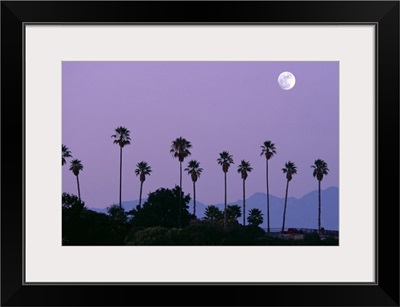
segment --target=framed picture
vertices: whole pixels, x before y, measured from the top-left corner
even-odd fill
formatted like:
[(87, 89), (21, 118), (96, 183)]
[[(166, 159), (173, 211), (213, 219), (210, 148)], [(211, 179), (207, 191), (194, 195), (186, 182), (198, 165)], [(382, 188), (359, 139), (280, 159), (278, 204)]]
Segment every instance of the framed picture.
[(7, 306), (163, 305), (352, 306), (399, 306), (399, 201), (398, 192), (399, 128), (399, 1), (348, 1), (167, 2), (137, 1), (111, 2), (5, 1), (1, 3), (2, 48), (2, 244), (2, 305)]

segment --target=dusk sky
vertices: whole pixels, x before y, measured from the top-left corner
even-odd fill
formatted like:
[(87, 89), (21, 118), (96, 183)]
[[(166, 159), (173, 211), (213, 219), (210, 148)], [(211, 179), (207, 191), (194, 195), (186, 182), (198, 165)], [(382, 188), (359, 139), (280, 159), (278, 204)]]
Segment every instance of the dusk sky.
[[(275, 144), (277, 153), (269, 162), (269, 194), (284, 198), (287, 180), (281, 169), (289, 159), (299, 168), (289, 185), (289, 196), (298, 198), (318, 188), (317, 180), (312, 175), (311, 165), (319, 158), (326, 161), (331, 172), (322, 180), (322, 189), (339, 185), (339, 62), (259, 62), (255, 61), (177, 62), (67, 62), (62, 63), (62, 141), (70, 150), (74, 158), (81, 160), (84, 167), (79, 176), (82, 199), (88, 207), (104, 208), (119, 202), (119, 149), (111, 137), (118, 125), (130, 129), (131, 144), (123, 148), (123, 172), (122, 201), (139, 199), (140, 182), (134, 171), (138, 162), (145, 161), (153, 168), (143, 185), (143, 197), (161, 187), (172, 188), (179, 183), (179, 161), (169, 153), (172, 141), (181, 136), (192, 142), (191, 155), (184, 160), (184, 168), (191, 159), (199, 161), (203, 171), (196, 185), (196, 198), (207, 205), (224, 202), (224, 176), (221, 166), (216, 163), (219, 153), (226, 150), (233, 156), (234, 162), (228, 172), (228, 203), (242, 199), (242, 181), (237, 169), (242, 159), (248, 160), (253, 168), (246, 181), (246, 197), (258, 192), (266, 193), (265, 171), (266, 165), (265, 156), (260, 156), (262, 143), (268, 139)], [(76, 178), (69, 169), (70, 158), (63, 168), (62, 191), (77, 194)], [(296, 79), (295, 86), (289, 90), (282, 90), (278, 83), (278, 76), (285, 71), (293, 73)], [(183, 192), (192, 194), (192, 184), (190, 176), (185, 172), (183, 176)]]

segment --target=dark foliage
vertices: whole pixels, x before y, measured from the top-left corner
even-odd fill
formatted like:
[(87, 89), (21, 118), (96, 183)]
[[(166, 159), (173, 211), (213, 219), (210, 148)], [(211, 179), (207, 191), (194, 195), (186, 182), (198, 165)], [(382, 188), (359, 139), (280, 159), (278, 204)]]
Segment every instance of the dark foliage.
[(181, 229), (177, 228), (169, 228), (157, 226), (155, 227), (142, 228), (132, 229), (127, 237), (126, 242), (127, 245), (156, 245), (154, 246), (161, 245), (180, 245), (179, 236)]
[(147, 201), (142, 206), (138, 206), (130, 212), (132, 216), (131, 222), (134, 227), (156, 227), (158, 226), (168, 228), (180, 227), (179, 223), (180, 193), (182, 198), (181, 222), (181, 226), (184, 227), (188, 226), (190, 221), (196, 217), (188, 212), (189, 207), (188, 204), (191, 196), (182, 194), (179, 186), (177, 186), (173, 189), (161, 188), (151, 193), (149, 193)]
[[(77, 196), (71, 194), (63, 193), (62, 198), (62, 245), (122, 245), (129, 226), (126, 220), (126, 213), (116, 212), (113, 205), (108, 215), (95, 212), (86, 208), (84, 202), (80, 201)], [(120, 217), (125, 215), (125, 219)]]
[(258, 226), (262, 224), (263, 222), (263, 216), (262, 211), (256, 208), (252, 208), (254, 209), (249, 210), (249, 215), (247, 219), (247, 220), (250, 226), (251, 225)]
[[(194, 220), (191, 224), (182, 231), (180, 241), (181, 245), (219, 245), (223, 237), (224, 233), (222, 228), (223, 224), (217, 225), (215, 223), (207, 221)], [(223, 215), (221, 220), (223, 222)]]
[(225, 231), (222, 224), (218, 225), (212, 222), (205, 220), (194, 220), (186, 227), (181, 229), (177, 228), (156, 227), (140, 228), (132, 228), (126, 239), (126, 243), (129, 245), (175, 245), (198, 246), (227, 245), (256, 245), (255, 243), (256, 239), (264, 235), (264, 230), (258, 227), (252, 226), (232, 225)]
[[(206, 207), (204, 221), (210, 222), (210, 223), (222, 226), (224, 222), (224, 213), (217, 207), (213, 205), (210, 205)], [(239, 225), (238, 218), (242, 217), (241, 208), (239, 205), (233, 204), (235, 205), (228, 205), (226, 210), (227, 222), (227, 226), (238, 225)]]
[(320, 237), (318, 233), (309, 233), (304, 235), (304, 244), (314, 245), (320, 243), (321, 241)]
[(173, 189), (159, 189), (149, 195), (148, 201), (142, 207), (138, 206), (133, 212), (133, 217), (129, 222), (127, 211), (114, 204), (107, 208), (107, 214), (99, 213), (87, 209), (84, 203), (75, 195), (63, 193), (62, 198), (62, 239), (63, 245), (138, 245), (173, 246), (216, 246), (223, 245), (227, 246), (286, 245), (339, 245), (336, 237), (314, 233), (297, 233), (291, 234), (267, 233), (261, 228), (256, 225), (242, 226), (237, 220), (241, 214), (239, 205), (231, 205), (227, 207), (227, 216), (229, 222), (225, 230), (223, 213), (216, 206), (210, 206), (206, 209), (209, 214), (202, 220), (197, 219), (188, 212), (188, 204), (191, 197), (182, 195), (185, 204), (182, 216), (183, 227), (178, 227), (179, 197), (180, 188), (178, 186)]
[(259, 227), (250, 225), (251, 226), (236, 225), (229, 227), (224, 236), (222, 241), (220, 245), (256, 245), (256, 240), (264, 235), (265, 231)]

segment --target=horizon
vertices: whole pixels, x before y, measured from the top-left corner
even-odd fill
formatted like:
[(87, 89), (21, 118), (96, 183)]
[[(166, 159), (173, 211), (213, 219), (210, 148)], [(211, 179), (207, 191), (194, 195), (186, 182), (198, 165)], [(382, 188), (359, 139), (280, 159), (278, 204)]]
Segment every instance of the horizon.
[[(210, 205), (223, 205), (223, 202), (211, 203), (207, 204), (199, 199), (196, 198), (196, 205), (201, 204), (205, 206), (206, 207)], [(294, 199), (299, 200), (303, 198), (309, 194), (318, 191), (318, 189), (315, 189), (310, 191), (299, 197), (289, 196), (288, 195), (288, 200), (290, 199)], [(86, 204), (84, 200), (83, 201), (88, 209), (105, 209), (110, 206), (114, 205), (118, 205), (118, 201), (116, 201), (104, 207), (88, 207)], [(139, 197), (138, 199), (124, 200), (122, 202), (122, 208), (124, 203), (135, 203), (139, 201)], [(246, 195), (246, 200), (248, 200), (255, 195), (258, 194), (266, 195), (266, 193), (264, 192), (254, 192), (254, 193), (248, 196), (248, 198)], [(238, 199), (234, 201), (229, 201), (228, 204), (232, 204), (236, 203), (240, 206), (243, 199)], [(339, 190), (339, 187), (335, 186), (330, 186), (323, 189), (321, 187), (321, 192), (334, 188), (338, 190)], [(279, 199), (283, 199), (286, 197), (284, 196), (277, 196), (273, 194), (270, 194), (270, 197), (275, 197)], [(185, 191), (185, 194), (190, 194), (191, 199), (190, 200), (189, 205), (193, 203), (193, 198), (191, 193), (186, 193)], [(142, 197), (142, 204), (147, 201), (147, 195)], [(150, 193), (155, 192), (155, 189), (154, 191), (150, 191)]]
[[(81, 160), (84, 167), (79, 175), (82, 199), (88, 207), (101, 208), (111, 205), (118, 199), (119, 183), (119, 147), (112, 143), (111, 136), (119, 125), (131, 130), (131, 145), (123, 147), (123, 173), (122, 202), (139, 198), (140, 179), (133, 174), (136, 164), (142, 160), (148, 162), (153, 171), (143, 184), (143, 198), (160, 187), (171, 188), (179, 184), (179, 163), (169, 152), (172, 141), (181, 136), (192, 143), (192, 155), (185, 159), (182, 168), (187, 166), (188, 160), (197, 159), (204, 170), (196, 184), (196, 199), (201, 199), (206, 203), (222, 203), (224, 198), (224, 177), (221, 168), (217, 163), (218, 154), (226, 149), (233, 156), (234, 162), (227, 173), (228, 189), (228, 203), (242, 198), (242, 181), (236, 169), (241, 160), (250, 161), (253, 170), (246, 181), (246, 194), (266, 193), (265, 180), (265, 157), (260, 156), (262, 142), (269, 140), (275, 144), (278, 153), (269, 161), (269, 175), (270, 195), (285, 195), (286, 178), (281, 170), (286, 161), (294, 161), (299, 170), (290, 183), (288, 197), (298, 198), (318, 188), (318, 182), (312, 175), (312, 165), (315, 159), (323, 159), (328, 163), (329, 173), (322, 181), (322, 188), (339, 185), (339, 62), (242, 62), (150, 62), (73, 62), (63, 61), (62, 66), (62, 141), (70, 150), (74, 158)], [(62, 192), (77, 194), (76, 178), (69, 170), (69, 159), (62, 169)], [(281, 89), (277, 81), (279, 74), (290, 70), (296, 77), (295, 86), (289, 90)], [(183, 171), (183, 192), (192, 194), (192, 182), (187, 173)]]
[[(316, 225), (316, 221), (318, 200), (317, 196), (318, 190), (313, 190), (299, 198), (293, 197), (288, 197), (288, 210), (286, 216), (286, 224), (287, 228), (298, 228), (315, 229)], [(339, 210), (339, 188), (331, 186), (321, 190), (322, 200), (322, 226), (328, 230), (339, 230), (339, 220), (338, 216)], [(247, 215), (250, 209), (255, 208), (261, 210), (264, 218), (260, 227), (267, 230), (266, 209), (266, 192), (256, 192), (246, 198)], [(270, 195), (270, 201), (271, 227), (275, 229), (281, 228), (281, 221), (285, 197), (278, 197), (274, 195)], [(223, 211), (224, 205), (223, 203), (204, 204), (201, 200), (196, 200), (196, 217), (202, 220), (205, 216), (205, 211), (208, 206), (213, 205)], [(138, 199), (121, 202), (122, 206), (125, 211), (129, 211), (135, 208), (139, 201)], [(107, 208), (88, 207), (87, 209), (100, 213), (107, 214)], [(238, 200), (230, 202), (226, 205), (237, 205), (242, 209), (243, 199)], [(188, 210), (191, 214), (193, 210), (193, 198), (188, 204)], [(147, 197), (141, 200), (143, 205), (147, 200)], [(237, 223), (243, 224), (240, 216)], [(112, 205), (118, 205), (117, 203)]]

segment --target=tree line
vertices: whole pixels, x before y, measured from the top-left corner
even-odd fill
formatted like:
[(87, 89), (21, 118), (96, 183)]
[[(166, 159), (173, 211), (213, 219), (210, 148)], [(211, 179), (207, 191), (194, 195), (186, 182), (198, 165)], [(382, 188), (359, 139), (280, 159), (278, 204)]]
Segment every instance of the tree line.
[[(119, 209), (123, 208), (121, 199), (122, 191), (122, 157), (123, 148), (131, 143), (130, 132), (126, 127), (118, 126), (112, 135), (113, 143), (119, 146)], [(180, 172), (179, 185), (180, 191), (182, 191), (182, 179), (183, 163), (187, 157), (191, 156), (191, 150), (192, 146), (191, 142), (180, 136), (171, 142), (170, 152), (179, 162), (179, 168)], [(274, 142), (267, 140), (261, 146), (261, 151), (260, 156), (264, 156), (266, 160), (266, 189), (267, 201), (266, 205), (267, 219), (267, 232), (270, 233), (270, 213), (269, 190), (269, 160), (275, 156), (277, 152)], [(232, 164), (234, 164), (233, 156), (227, 151), (222, 151), (216, 161), (221, 167), (224, 174), (224, 195), (223, 228), (227, 229), (228, 219), (227, 190), (227, 174)], [(321, 232), (321, 182), (325, 176), (329, 171), (327, 163), (321, 159), (316, 159), (311, 167), (313, 169), (312, 174), (318, 181), (318, 231)], [(197, 160), (192, 159), (188, 162), (187, 166), (184, 170), (190, 175), (193, 185), (193, 214), (195, 217), (196, 211), (196, 183), (203, 170)], [(289, 160), (284, 165), (282, 171), (286, 178), (286, 189), (284, 206), (282, 224), (282, 231), (285, 231), (285, 224), (287, 204), (288, 197), (289, 183), (297, 172), (297, 167), (294, 162)], [(249, 161), (241, 160), (238, 166), (237, 171), (240, 175), (243, 182), (243, 202), (242, 206), (243, 220), (243, 225), (246, 226), (246, 188), (245, 184), (249, 174), (253, 169)], [(140, 179), (139, 206), (141, 206), (143, 184), (152, 171), (151, 166), (145, 161), (141, 161), (136, 164), (135, 174)], [(70, 166), (69, 170), (76, 176), (79, 202), (81, 200), (79, 178), (79, 173), (84, 169), (81, 160), (75, 158), (70, 161)], [(62, 144), (62, 165), (66, 165), (66, 158), (73, 158), (72, 153), (66, 145)], [(182, 193), (179, 194), (178, 226), (182, 227)]]
[[(263, 220), (260, 209), (251, 209), (247, 218), (248, 226), (241, 225), (238, 221), (242, 214), (242, 208), (238, 205), (228, 205), (226, 210), (227, 222), (227, 229), (224, 228), (224, 213), (218, 207), (211, 205), (207, 207), (203, 218), (199, 219), (190, 212), (188, 204), (191, 198), (188, 193), (184, 195), (177, 184), (173, 189), (161, 188), (149, 193), (148, 198), (142, 205), (128, 211), (116, 204), (107, 207), (107, 213), (99, 213), (86, 208), (85, 204), (74, 194), (62, 193), (62, 245), (69, 245), (218, 245), (338, 245), (338, 239), (333, 237), (326, 237), (323, 241), (317, 233), (298, 233), (304, 237), (280, 236), (276, 234), (269, 234), (259, 226)], [(178, 225), (178, 212), (182, 207), (181, 218), (181, 225)], [(178, 203), (181, 198), (181, 207)]]

